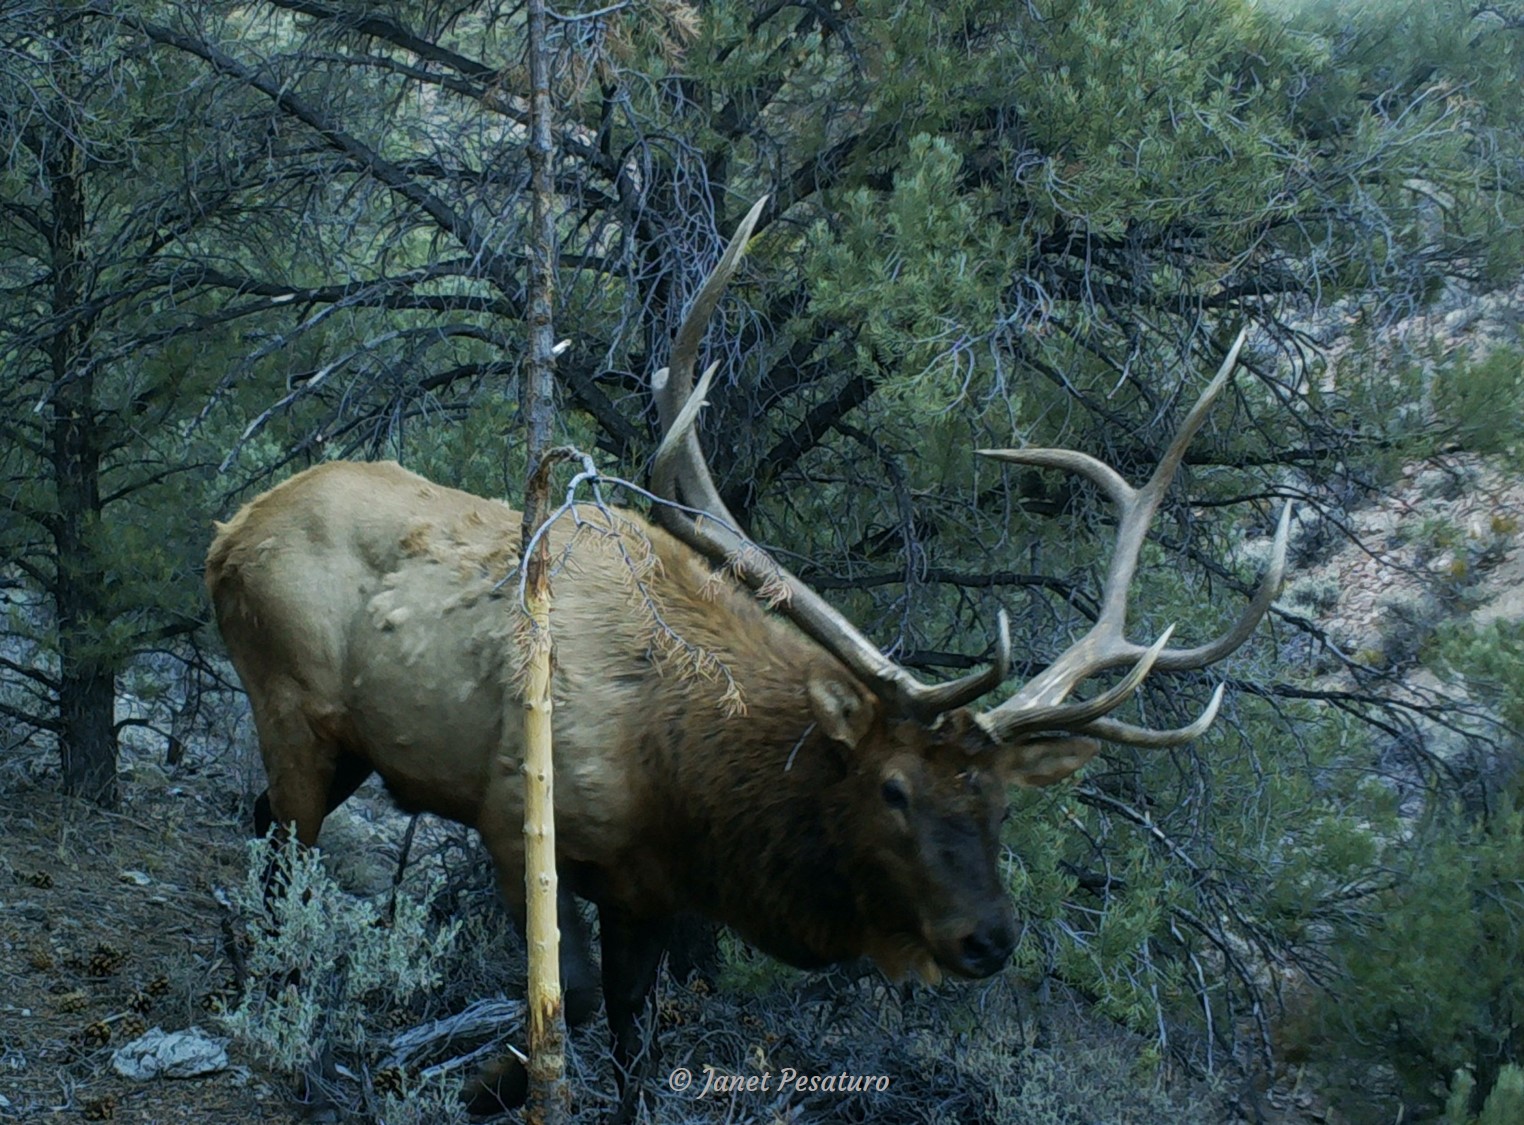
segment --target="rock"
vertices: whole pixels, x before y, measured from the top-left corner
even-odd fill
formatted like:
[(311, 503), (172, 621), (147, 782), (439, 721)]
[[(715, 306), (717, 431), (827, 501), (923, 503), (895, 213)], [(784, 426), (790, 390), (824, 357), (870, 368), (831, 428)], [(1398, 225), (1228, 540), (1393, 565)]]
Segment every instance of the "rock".
[(1450, 331), (1459, 332), (1473, 324), (1481, 315), (1481, 311), (1477, 306), (1473, 305), (1455, 309), (1446, 314), (1443, 319), (1444, 326)]
[(161, 1077), (174, 1078), (189, 1078), (225, 1070), (229, 1064), (224, 1047), (227, 1040), (212, 1038), (195, 1026), (181, 1032), (167, 1033), (156, 1026), (140, 1037), (124, 1045), (112, 1054), (112, 1067), (119, 1074), (134, 1081), (146, 1081)]
[(326, 868), (345, 890), (358, 896), (374, 898), (390, 894), (397, 865), (388, 847), (401, 837), (409, 819), (387, 804), (374, 811), (361, 793), (357, 799), (335, 810), (325, 820), (320, 838), (321, 855)]
[[(129, 768), (132, 783), (137, 787), (159, 791), (166, 789), (170, 783), (170, 777), (165, 771), (152, 761), (137, 761), (130, 764)], [(147, 752), (156, 755), (163, 755), (163, 746), (156, 740)]]

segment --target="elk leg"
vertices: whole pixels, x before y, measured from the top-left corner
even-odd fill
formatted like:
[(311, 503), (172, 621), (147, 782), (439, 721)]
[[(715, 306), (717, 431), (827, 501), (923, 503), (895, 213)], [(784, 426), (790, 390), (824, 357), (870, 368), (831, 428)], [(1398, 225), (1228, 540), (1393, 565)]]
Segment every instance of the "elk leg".
[(645, 1078), (658, 1063), (658, 1048), (654, 1034), (655, 1021), (651, 1017), (652, 990), (671, 929), (670, 919), (639, 920), (615, 908), (600, 907), (603, 989), (607, 1016), (613, 1040), (612, 1051), (616, 1080), (620, 1095), (619, 1106), (610, 1121), (622, 1125), (633, 1118)]
[[(351, 754), (342, 754), (337, 761), (332, 778), (328, 785), (324, 818), (347, 800), (369, 777), (373, 771), (369, 763), (359, 756)], [(256, 800), (254, 806), (254, 834), (257, 839), (267, 835), (275, 821), (268, 787)]]
[(718, 981), (720, 966), (719, 928), (699, 915), (687, 914), (679, 916), (674, 923), (669, 945), (668, 974), (674, 981), (689, 982), (695, 977), (712, 986)]
[(600, 999), (599, 977), (590, 952), (590, 938), (586, 924), (571, 892), (563, 885), (558, 892), (558, 923), (561, 934), (559, 957), (565, 1019), (568, 1027), (578, 1027), (588, 1022), (597, 1011)]
[[(299, 691), (290, 686), (262, 698), (250, 697), (269, 784), (254, 806), (254, 828), (259, 839), (271, 834), (277, 846), (261, 877), (267, 910), (286, 884), (278, 858), (294, 824), (296, 838), (303, 847), (314, 846), (328, 811), (357, 788), (369, 771), (369, 766), (342, 753), (338, 747), (317, 734), (303, 709)], [(330, 804), (330, 798), (342, 791), (342, 797)]]
[[(278, 747), (281, 752), (267, 754), (267, 772), (271, 773), (270, 785), (255, 801), (253, 815), (256, 838), (272, 835), (277, 851), (268, 859), (262, 878), (265, 908), (273, 926), (274, 901), (286, 893), (290, 874), (282, 868), (281, 855), (294, 827), (299, 847), (314, 847), (326, 816), (351, 796), (373, 771), (369, 763), (358, 755), (348, 754), (317, 736), (297, 704), (279, 710), (255, 706), (255, 718), (263, 748)], [(302, 1074), (303, 1097), (309, 1104), (309, 1117), (315, 1120), (329, 1118), (336, 1112), (326, 1092), (337, 1075), (330, 1051), (326, 1047), (317, 1061)], [(273, 988), (300, 983), (300, 972), (290, 969)], [(284, 768), (271, 770), (270, 759), (283, 763)]]
[(339, 777), (342, 748), (315, 728), (304, 704), (304, 689), (284, 677), (263, 692), (249, 694), (269, 786), (254, 807), (255, 828), (262, 837), (272, 824), (283, 827), (294, 823), (298, 840), (308, 847), (315, 845), (324, 818), (333, 806), (327, 800)]
[[(558, 926), (560, 930), (559, 961), (565, 1018), (568, 1025), (574, 1027), (584, 1024), (596, 1012), (598, 1005), (598, 978), (590, 950), (590, 938), (565, 875), (558, 880), (557, 904)], [(478, 830), (492, 858), (497, 872), (501, 897), (522, 936), (526, 931), (526, 897), (521, 813), (515, 811), (512, 819), (484, 816), (478, 824)]]
[[(597, 1010), (599, 998), (598, 978), (592, 960), (587, 929), (570, 888), (563, 881), (558, 886), (557, 911), (560, 934), (559, 961), (563, 995), (563, 1016), (568, 1027), (584, 1024)], [(461, 1094), (470, 1114), (491, 1115), (521, 1106), (527, 1098), (528, 1078), (524, 1065), (513, 1055), (504, 1055), (488, 1063)], [(522, 852), (516, 844), (522, 836), (508, 836), (512, 843), (500, 852), (483, 832), (484, 841), (492, 853), (498, 873), (501, 895), (521, 935), (525, 932), (526, 910)]]
[[(318, 820), (319, 830), (323, 819), (352, 795), (373, 772), (369, 763), (357, 755), (341, 754), (335, 764), (332, 777), (328, 783), (323, 817)], [(269, 788), (256, 799), (254, 810), (254, 829), (256, 839), (264, 839), (275, 827), (277, 855), (284, 847), (287, 837), (287, 821), (276, 822)], [(267, 863), (262, 879), (266, 909), (270, 909), (272, 897), (281, 892), (284, 885), (277, 856), (272, 856)]]

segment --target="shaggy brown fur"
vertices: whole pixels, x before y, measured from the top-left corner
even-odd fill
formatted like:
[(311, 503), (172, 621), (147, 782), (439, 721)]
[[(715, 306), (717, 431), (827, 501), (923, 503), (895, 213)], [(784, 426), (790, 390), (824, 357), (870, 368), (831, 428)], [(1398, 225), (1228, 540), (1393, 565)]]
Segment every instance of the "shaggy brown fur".
[[(1014, 944), (1014, 924), (996, 864), (1008, 781), (1051, 781), (1053, 762), (995, 756), (968, 712), (953, 712), (931, 728), (891, 716), (841, 663), (669, 535), (632, 513), (581, 509), (554, 529), (555, 745), (558, 856), (567, 885), (601, 909), (605, 1000), (622, 1062), (639, 1046), (634, 1024), (649, 989), (666, 919), (690, 911), (727, 925), (766, 952), (802, 967), (867, 955), (890, 974), (983, 976), (1002, 967)], [(305, 471), (253, 501), (219, 529), (207, 559), (207, 583), (228, 649), (251, 699), (270, 786), (262, 820), (293, 823), (302, 842), (314, 843), (324, 816), (375, 770), (404, 807), (431, 811), (477, 828), (496, 862), (506, 902), (523, 917), (523, 858), (517, 566), (521, 517), (505, 505), (435, 485), (393, 464), (333, 463)], [(568, 1008), (584, 1015), (595, 1002), (585, 950), (568, 941)]]

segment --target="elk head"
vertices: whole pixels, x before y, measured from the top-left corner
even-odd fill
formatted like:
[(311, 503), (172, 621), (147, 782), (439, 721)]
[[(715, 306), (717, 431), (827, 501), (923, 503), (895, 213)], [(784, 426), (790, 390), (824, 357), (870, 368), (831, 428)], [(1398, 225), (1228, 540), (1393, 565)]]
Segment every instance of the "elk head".
[[(895, 947), (869, 951), (881, 966), (977, 977), (999, 970), (1015, 947), (1015, 928), (999, 874), (1000, 834), (1009, 785), (1044, 786), (1068, 777), (1097, 753), (1103, 741), (1143, 747), (1168, 747), (1195, 739), (1213, 723), (1223, 698), (1220, 685), (1196, 722), (1176, 729), (1146, 729), (1110, 717), (1153, 671), (1202, 669), (1230, 654), (1250, 636), (1282, 583), (1291, 506), (1281, 514), (1268, 571), (1235, 625), (1209, 643), (1187, 648), (1169, 646), (1171, 629), (1147, 646), (1126, 639), (1127, 594), (1150, 523), (1190, 443), (1233, 371), (1246, 334), (1241, 330), (1215, 376), (1189, 412), (1148, 482), (1136, 489), (1105, 463), (1077, 451), (1043, 448), (978, 450), (994, 460), (1077, 472), (1098, 486), (1117, 510), (1118, 530), (1094, 626), (1003, 703), (981, 712), (968, 706), (1005, 680), (1010, 662), (1009, 624), (1001, 612), (988, 667), (944, 684), (927, 685), (887, 658), (839, 612), (742, 534), (716, 490), (693, 426), (717, 366), (692, 379), (702, 333), (760, 215), (765, 198), (747, 215), (675, 336), (670, 365), (652, 379), (663, 435), (651, 469), (657, 521), (683, 541), (772, 600), (786, 616), (844, 665), (853, 680), (810, 683), (811, 707), (820, 730), (853, 757), (852, 823), (878, 826), (858, 835), (873, 877), (863, 883), (884, 901), (862, 905)], [(1126, 674), (1088, 699), (1070, 699), (1083, 680), (1122, 668)]]

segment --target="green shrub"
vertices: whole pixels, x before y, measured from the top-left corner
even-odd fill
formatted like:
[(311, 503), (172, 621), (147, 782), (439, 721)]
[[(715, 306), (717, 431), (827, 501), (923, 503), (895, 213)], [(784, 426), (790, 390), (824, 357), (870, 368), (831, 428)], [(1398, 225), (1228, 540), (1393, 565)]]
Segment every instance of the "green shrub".
[(1032, 1048), (970, 1052), (961, 1059), (969, 1073), (987, 1081), (993, 1097), (993, 1120), (1022, 1125), (1088, 1125), (1104, 1121), (1108, 1125), (1209, 1125), (1224, 1120), (1221, 1093), (1204, 1084), (1164, 1080), (1156, 1054), (1136, 1040), (1120, 1036), (1109, 1042), (1067, 1041), (1046, 1049)]
[(1479, 1117), (1468, 1111), (1475, 1093), (1476, 1081), (1470, 1071), (1464, 1069), (1457, 1071), (1452, 1082), (1444, 1118), (1445, 1125), (1515, 1125), (1524, 1120), (1524, 1069), (1510, 1063), (1503, 1067), (1491, 1092), (1486, 1099)]
[(1130, 1059), (1121, 1048), (1094, 1047), (1080, 1052), (1066, 1052), (1062, 1059), (1040, 1051), (1029, 1052), (1022, 1060), (1019, 1091), (1000, 1102), (1007, 1121), (1047, 1125), (1083, 1125), (1087, 1122), (1104, 1121), (1117, 1125), (1202, 1125), (1221, 1120), (1222, 1106), (1216, 1100), (1205, 1097), (1193, 1103), (1186, 1083), (1176, 1092), (1167, 1091), (1162, 1080), (1147, 1074), (1147, 1058)]
[(1524, 622), (1494, 621), (1480, 628), (1455, 623), (1443, 626), (1436, 632), (1430, 652), (1430, 664), (1445, 677), (1462, 681), (1469, 694), (1495, 708), (1502, 721), (1515, 730), (1524, 730)]
[(1468, 450), (1485, 454), (1504, 454), (1516, 461), (1523, 450), (1520, 443), (1524, 428), (1524, 354), (1518, 347), (1499, 347), (1478, 358), (1465, 356), (1442, 363), (1435, 370), (1432, 394), (1436, 421), (1442, 432)]
[(1281, 604), (1296, 613), (1316, 616), (1330, 612), (1337, 607), (1342, 590), (1339, 578), (1332, 574), (1301, 576), (1289, 582), (1280, 598)]
[(1390, 1073), (1402, 1103), (1424, 1111), (1472, 1114), (1495, 1097), (1500, 1108), (1508, 1104), (1516, 1077), (1502, 1078), (1524, 1059), (1524, 979), (1517, 970), (1524, 957), (1524, 887), (1517, 876), (1524, 867), (1524, 814), (1509, 805), (1478, 821), (1451, 807), (1435, 813), (1413, 832), (1389, 887), (1371, 898), (1363, 925), (1345, 927), (1336, 937), (1334, 952), (1337, 969), (1324, 1012), (1324, 1029), (1336, 1049), (1328, 1054), (1348, 1060), (1341, 1081), (1354, 1091), (1380, 1096), (1380, 1076)]
[(1380, 599), (1378, 606), (1387, 614), (1382, 626), (1380, 646), (1381, 666), (1390, 669), (1406, 667), (1417, 659), (1431, 640), (1445, 615), (1444, 607), (1437, 598), (1427, 593), (1415, 595), (1401, 594)]
[[(461, 923), (433, 926), (429, 920), (434, 887), (420, 899), (399, 893), (393, 920), (386, 925), (374, 905), (346, 894), (326, 871), (317, 852), (288, 841), (284, 846), (267, 841), (251, 842), (249, 876), (233, 898), (249, 925), (248, 984), (239, 1003), (222, 1021), (235, 1039), (266, 1064), (293, 1073), (306, 1073), (329, 1053), (358, 1059), (377, 1036), (379, 1021), (389, 1012), (441, 984), (443, 964), (451, 952)], [(283, 874), (286, 890), (266, 906), (262, 875), (273, 860)]]
[[(1090, 765), (1078, 785), (1015, 793), (1007, 837), (1011, 858), (1008, 879), (1024, 930), (1010, 971), (1023, 980), (1055, 978), (1087, 996), (1097, 1013), (1140, 1035), (1167, 1057), (1182, 1049), (1199, 1049), (1253, 1004), (1271, 1005), (1270, 975), (1236, 974), (1221, 950), (1243, 951), (1243, 963), (1253, 966), (1261, 951), (1322, 948), (1333, 920), (1351, 912), (1352, 888), (1375, 885), (1386, 863), (1382, 851), (1395, 816), (1393, 795), (1360, 766), (1372, 752), (1363, 729), (1336, 716), (1311, 724), (1311, 708), (1284, 708), (1279, 717), (1258, 701), (1240, 700), (1232, 724), (1221, 723), (1192, 750), (1196, 758), (1113, 751)], [(1178, 768), (1183, 761), (1211, 772), (1206, 786)], [(1293, 753), (1283, 743), (1288, 718), (1301, 735)]]
[(1470, 452), (1505, 456), (1518, 465), (1524, 453), (1524, 348), (1504, 345), (1482, 354), (1454, 347), (1438, 337), (1408, 356), (1395, 356), (1369, 342), (1359, 330), (1352, 334), (1352, 346), (1335, 368), (1343, 407), (1360, 420), (1363, 433), (1374, 440), (1362, 448), (1362, 467), (1378, 480), (1391, 481), (1403, 465), (1434, 456), (1452, 442)]
[(473, 1120), (466, 1111), (458, 1093), (451, 1084), (436, 1081), (423, 1084), (399, 1094), (388, 1094), (381, 1098), (375, 1117), (377, 1125), (464, 1125)]
[(1477, 1125), (1517, 1125), (1524, 1120), (1524, 1070), (1517, 1065), (1510, 1064), (1504, 1066), (1483, 1108)]
[[(1393, 356), (1375, 340), (1369, 328), (1359, 324), (1350, 331), (1350, 347), (1333, 364), (1333, 381), (1338, 388), (1331, 400), (1357, 424), (1364, 440), (1359, 451), (1359, 470), (1375, 483), (1391, 483), (1399, 479), (1404, 465), (1434, 455), (1442, 444), (1426, 405), (1425, 371), (1440, 360), (1437, 355)], [(1321, 400), (1322, 392), (1313, 390), (1315, 400)]]

